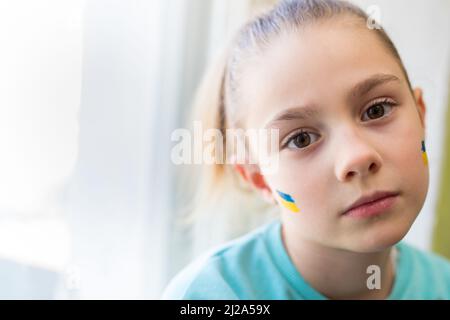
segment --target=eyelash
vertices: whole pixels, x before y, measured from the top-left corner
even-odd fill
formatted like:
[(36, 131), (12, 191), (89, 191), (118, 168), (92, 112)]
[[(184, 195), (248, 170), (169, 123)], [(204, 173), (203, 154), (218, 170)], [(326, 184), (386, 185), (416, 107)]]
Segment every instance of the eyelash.
[[(283, 145), (282, 147), (283, 149), (288, 147), (291, 142), (295, 140), (294, 139), (301, 135), (305, 133), (308, 133), (308, 131), (305, 131), (302, 129), (299, 130), (301, 131), (297, 132), (287, 139), (287, 140)], [(296, 147), (295, 149), (300, 150), (305, 149), (309, 147), (309, 144), (307, 147), (301, 148)]]
[(376, 100), (370, 104), (371, 105), (367, 107), (364, 112), (363, 115), (371, 108), (375, 106), (381, 105), (388, 106), (391, 108), (391, 111), (387, 113), (387, 115), (385, 113), (382, 117), (375, 119), (371, 119), (374, 121), (379, 120), (384, 118), (388, 115), (392, 112), (392, 108), (393, 108), (397, 105), (392, 99), (386, 98), (382, 98), (377, 100)]
[[(392, 108), (396, 107), (397, 105), (392, 99), (386, 98), (382, 98), (372, 102), (370, 106), (366, 108), (365, 113), (364, 111), (363, 115), (369, 110), (373, 107), (379, 105), (388, 106)], [(283, 149), (289, 146), (290, 143), (296, 138), (304, 133), (308, 133), (310, 132), (303, 130), (305, 129), (300, 129), (300, 131), (298, 131), (290, 136), (287, 140), (282, 146)], [(385, 118), (386, 116), (387, 115), (383, 115), (382, 117), (374, 119), (371, 120), (375, 121), (380, 120)], [(307, 147), (301, 148), (296, 147), (295, 149), (298, 150), (306, 149), (311, 145), (310, 143)], [(392, 109), (388, 114), (392, 113)]]

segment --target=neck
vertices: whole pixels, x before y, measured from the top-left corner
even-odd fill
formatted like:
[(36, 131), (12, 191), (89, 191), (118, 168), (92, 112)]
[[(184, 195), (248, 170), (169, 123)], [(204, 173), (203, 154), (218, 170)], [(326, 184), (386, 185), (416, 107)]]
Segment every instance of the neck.
[[(386, 299), (390, 294), (394, 281), (394, 266), (390, 258), (391, 248), (385, 250), (380, 252), (370, 253), (357, 253), (340, 249), (327, 247), (317, 243), (309, 241), (303, 239), (299, 240), (295, 232), (290, 232), (282, 225), (282, 239), (288, 253), (296, 268), (305, 280), (315, 289), (328, 298), (333, 299)], [(380, 284), (379, 289), (369, 289), (367, 284), (369, 278), (373, 274), (373, 270), (368, 273), (368, 267), (372, 265), (379, 266)]]

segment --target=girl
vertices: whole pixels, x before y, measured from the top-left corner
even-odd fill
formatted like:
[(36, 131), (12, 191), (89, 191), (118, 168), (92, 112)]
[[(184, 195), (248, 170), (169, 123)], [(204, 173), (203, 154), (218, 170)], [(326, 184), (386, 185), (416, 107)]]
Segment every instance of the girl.
[[(217, 166), (217, 179), (226, 176), (230, 167), (265, 198), (279, 204), (280, 216), (264, 226), (209, 253), (186, 268), (172, 280), (162, 296), (167, 299), (450, 299), (450, 263), (437, 255), (420, 251), (400, 241), (405, 236), (423, 206), (428, 189), (429, 175), (425, 150), (425, 106), (420, 89), (411, 87), (406, 70), (394, 45), (382, 29), (369, 27), (367, 14), (351, 3), (335, 0), (292, 0), (280, 2), (270, 11), (245, 25), (234, 40), (221, 69), (222, 76), (215, 103), (207, 103), (208, 109), (217, 106), (216, 127), (223, 132), (228, 128), (276, 129), (279, 134), (278, 166), (275, 173), (265, 174), (260, 165), (247, 162)], [(248, 150), (254, 149), (250, 140)]]

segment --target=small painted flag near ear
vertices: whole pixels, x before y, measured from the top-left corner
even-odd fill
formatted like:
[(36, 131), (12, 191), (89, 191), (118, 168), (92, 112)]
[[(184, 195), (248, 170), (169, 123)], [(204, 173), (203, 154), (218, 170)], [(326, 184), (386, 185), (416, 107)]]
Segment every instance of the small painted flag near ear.
[(422, 153), (422, 158), (425, 165), (428, 165), (428, 160), (426, 152), (425, 143), (426, 142), (422, 141), (422, 149), (421, 147)]
[(294, 212), (300, 212), (299, 208), (296, 206), (295, 202), (291, 196), (282, 192), (277, 190), (277, 192), (279, 195), (281, 199), (281, 203), (288, 209)]

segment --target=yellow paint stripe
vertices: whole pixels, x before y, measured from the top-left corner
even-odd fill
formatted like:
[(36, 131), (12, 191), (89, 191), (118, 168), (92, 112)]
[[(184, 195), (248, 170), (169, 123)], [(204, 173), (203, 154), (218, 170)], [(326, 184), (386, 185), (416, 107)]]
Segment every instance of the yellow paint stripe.
[(280, 200), (283, 205), (288, 209), (294, 212), (300, 212), (299, 208), (294, 204), (296, 203), (289, 202), (281, 198)]
[(428, 161), (427, 154), (426, 152), (422, 152), (422, 158), (425, 165), (428, 165)]

